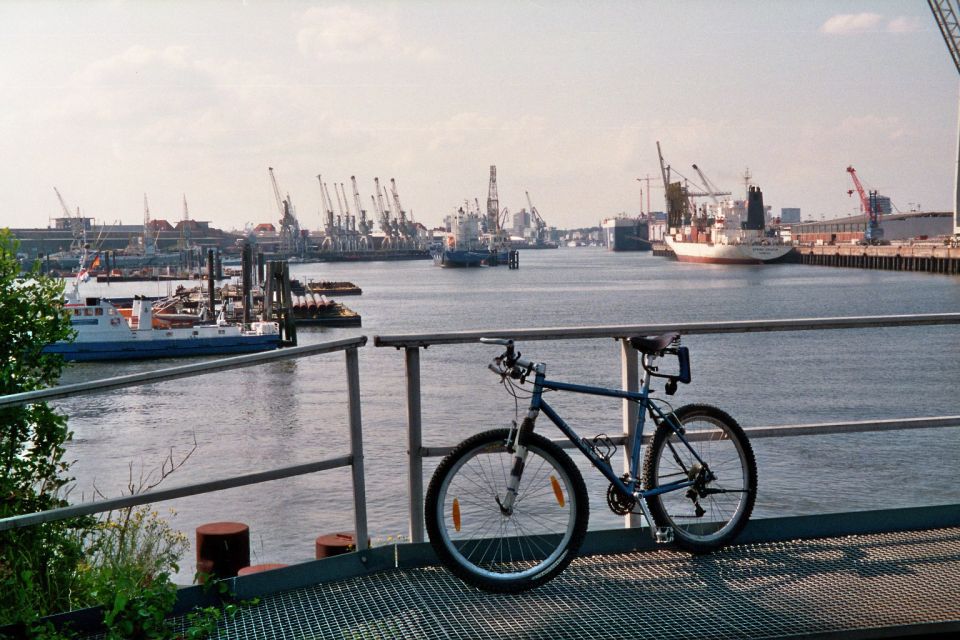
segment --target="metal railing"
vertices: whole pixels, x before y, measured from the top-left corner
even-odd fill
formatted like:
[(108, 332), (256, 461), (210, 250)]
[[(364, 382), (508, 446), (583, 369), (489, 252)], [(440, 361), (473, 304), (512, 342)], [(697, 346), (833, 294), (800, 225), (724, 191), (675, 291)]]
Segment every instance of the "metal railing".
[[(0, 397), (0, 408), (81, 395), (252, 366), (270, 362), (343, 351), (346, 358), (350, 443), (350, 455), (204, 482), (0, 519), (0, 531), (237, 487), (347, 466), (351, 466), (357, 547), (364, 550), (368, 545), (359, 382), (358, 349), (368, 343), (365, 335), (341, 340), (216, 360)], [(408, 508), (410, 541), (423, 542), (423, 458), (448, 454), (452, 446), (423, 446), (420, 370), (420, 349), (430, 346), (474, 343), (481, 337), (506, 337), (522, 340), (571, 340), (603, 338), (620, 340), (622, 387), (636, 391), (639, 384), (639, 362), (636, 351), (622, 339), (635, 335), (650, 335), (674, 330), (684, 335), (873, 328), (960, 324), (960, 313), (884, 316), (606, 326), (589, 327), (468, 331), (432, 334), (375, 335), (374, 345), (405, 350), (408, 442)], [(746, 428), (750, 438), (757, 438), (951, 426), (960, 426), (960, 415), (915, 418)], [(612, 438), (616, 444), (627, 444), (636, 420), (636, 403), (623, 400), (623, 435)], [(626, 446), (624, 456), (631, 455)]]
[[(638, 354), (625, 339), (633, 336), (677, 332), (686, 335), (903, 327), (960, 324), (960, 313), (737, 321), (531, 329), (466, 331), (430, 334), (374, 335), (374, 346), (404, 349), (405, 357), (408, 433), (408, 492), (409, 535), (412, 542), (424, 542), (424, 513), (423, 458), (444, 455), (452, 450), (451, 446), (424, 447), (422, 440), (420, 349), (431, 346), (475, 343), (482, 337), (554, 341), (605, 338), (619, 339), (621, 356), (621, 384), (624, 389), (636, 392), (640, 383)], [(746, 428), (749, 438), (759, 438), (951, 426), (960, 426), (960, 416), (940, 416), (907, 419), (843, 422)], [(629, 460), (631, 453), (629, 445), (637, 416), (637, 403), (623, 399), (623, 435), (612, 439), (615, 444), (624, 445), (625, 460)], [(638, 524), (637, 520), (627, 516), (627, 527)], [(573, 447), (568, 441), (557, 442), (562, 446)]]
[(326, 470), (350, 466), (352, 475), (356, 544), (358, 549), (369, 548), (366, 509), (359, 380), (358, 349), (366, 344), (368, 338), (360, 336), (352, 338), (311, 345), (286, 348), (275, 351), (230, 357), (193, 364), (16, 394), (0, 397), (0, 408), (88, 394), (247, 367), (278, 361), (344, 351), (347, 377), (348, 417), (350, 436), (350, 455), (199, 483), (146, 492), (0, 519), (0, 531), (19, 528), (49, 522), (244, 486)]

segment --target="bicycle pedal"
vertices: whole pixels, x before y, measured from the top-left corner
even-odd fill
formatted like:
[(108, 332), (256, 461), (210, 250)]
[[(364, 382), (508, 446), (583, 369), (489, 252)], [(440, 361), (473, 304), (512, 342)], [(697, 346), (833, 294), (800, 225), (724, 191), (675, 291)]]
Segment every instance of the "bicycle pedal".
[(673, 542), (674, 538), (673, 527), (657, 527), (655, 531), (655, 540), (657, 544), (665, 544)]

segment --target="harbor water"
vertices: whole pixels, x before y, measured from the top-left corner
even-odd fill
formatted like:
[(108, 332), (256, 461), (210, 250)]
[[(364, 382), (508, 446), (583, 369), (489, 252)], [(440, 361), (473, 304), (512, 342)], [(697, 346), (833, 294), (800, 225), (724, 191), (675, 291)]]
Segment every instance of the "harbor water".
[[(363, 316), (362, 329), (298, 328), (301, 345), (351, 336), (450, 331), (952, 312), (960, 311), (960, 277), (797, 265), (731, 266), (683, 264), (643, 253), (613, 253), (586, 247), (520, 252), (520, 268), (441, 269), (428, 260), (291, 265), (291, 274), (303, 280), (352, 280), (364, 294), (339, 300)], [(338, 353), (58, 401), (75, 435), (68, 452), (76, 482), (69, 499), (78, 503), (98, 492), (110, 498), (157, 481), (164, 459), (193, 455), (161, 485), (170, 487), (349, 454), (344, 356)], [(669, 400), (677, 405), (703, 401), (726, 409), (745, 427), (960, 414), (960, 327), (929, 327), (689, 336), (693, 381)], [(756, 517), (807, 514), (960, 502), (960, 429), (941, 429), (755, 440), (759, 472)], [(353, 529), (352, 492), (348, 468), (154, 505), (159, 512), (176, 509), (169, 522), (192, 538), (195, 527), (210, 521), (240, 521), (250, 525), (252, 563), (312, 560), (317, 535)], [(403, 351), (372, 347), (372, 341), (359, 352), (369, 531), (375, 546), (407, 538), (406, 404)], [(424, 445), (449, 446), (482, 429), (504, 426), (524, 411), (485, 367), (498, 349), (480, 345), (432, 346), (421, 353)], [(619, 347), (612, 339), (519, 343), (523, 356), (547, 362), (549, 377), (576, 382), (619, 386)], [(619, 401), (556, 393), (548, 399), (582, 436), (622, 430)], [(65, 370), (63, 384), (175, 365), (183, 360), (144, 363), (76, 364)], [(580, 464), (590, 488), (591, 529), (623, 526), (605, 505), (606, 483), (598, 473)], [(81, 295), (166, 294), (169, 283), (89, 284), (82, 285)], [(179, 581), (190, 582), (194, 558), (185, 558)], [(544, 417), (537, 429), (555, 438), (560, 435)], [(438, 460), (428, 458), (423, 467), (427, 480)]]

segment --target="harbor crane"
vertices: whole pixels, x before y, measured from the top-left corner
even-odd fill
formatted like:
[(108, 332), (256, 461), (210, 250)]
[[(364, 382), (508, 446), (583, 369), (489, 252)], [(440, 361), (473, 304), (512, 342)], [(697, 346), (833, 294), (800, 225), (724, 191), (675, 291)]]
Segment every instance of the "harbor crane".
[(322, 250), (342, 250), (338, 231), (335, 227), (333, 205), (326, 184), (322, 179), (322, 174), (318, 174), (317, 176), (320, 187), (321, 195), (321, 205), (323, 209), (324, 225), (324, 233), (325, 237), (320, 246)]
[(63, 209), (65, 216), (69, 222), (71, 231), (71, 242), (70, 251), (80, 251), (87, 245), (86, 230), (84, 222), (78, 209), (76, 216), (71, 214), (62, 196), (54, 185), (54, 190)]
[[(883, 234), (879, 219), (879, 209), (877, 199), (877, 191), (873, 190), (869, 191), (869, 194), (865, 191), (857, 175), (856, 171), (852, 166), (848, 166), (846, 170), (850, 174), (861, 203), (861, 210), (867, 217), (863, 241), (867, 244), (878, 244)], [(848, 190), (848, 195), (851, 197), (855, 190)]]
[(714, 184), (710, 182), (701, 170), (695, 163), (692, 167), (700, 177), (706, 190), (706, 195), (710, 197), (715, 204), (719, 204), (718, 196), (726, 196), (733, 195), (728, 191), (719, 191)]
[(360, 196), (355, 175), (351, 177), (352, 188), (354, 199), (354, 204), (359, 216), (358, 227), (358, 231), (360, 236), (359, 241), (359, 247), (363, 249), (369, 249), (371, 244), (370, 233), (372, 228), (367, 218), (367, 211), (362, 208)]
[(497, 182), (497, 173), (495, 165), (491, 165), (488, 189), (487, 210), (487, 224), (489, 233), (494, 234), (499, 232), (499, 208)]
[[(928, 4), (933, 14), (956, 69), (960, 73), (960, 22), (958, 18), (959, 12), (956, 0), (928, 0)], [(954, 246), (960, 245), (960, 123), (958, 123), (957, 162), (954, 166), (955, 174), (953, 219), (953, 241)]]
[(529, 192), (525, 190), (526, 197), (528, 201), (529, 209), (536, 228), (536, 232), (535, 241), (538, 246), (546, 243), (546, 224), (536, 208), (533, 204)]
[(281, 251), (288, 255), (295, 254), (300, 252), (301, 235), (300, 228), (289, 194), (285, 198), (281, 198), (276, 178), (272, 167), (267, 167), (270, 177), (280, 216), (280, 243)]

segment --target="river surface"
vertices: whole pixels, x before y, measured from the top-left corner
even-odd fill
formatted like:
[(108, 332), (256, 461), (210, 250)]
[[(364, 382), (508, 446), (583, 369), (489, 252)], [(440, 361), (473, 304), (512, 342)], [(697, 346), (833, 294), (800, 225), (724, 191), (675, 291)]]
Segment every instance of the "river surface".
[[(290, 265), (293, 277), (353, 281), (364, 293), (339, 300), (363, 316), (362, 329), (298, 328), (301, 345), (350, 336), (476, 330), (951, 312), (960, 312), (960, 277), (794, 265), (741, 266), (687, 265), (641, 253), (611, 253), (599, 248), (563, 248), (521, 252), (519, 271), (503, 267), (460, 270), (437, 268), (429, 261)], [(156, 481), (166, 456), (179, 460), (197, 446), (188, 460), (160, 485), (170, 487), (349, 454), (344, 356), (337, 353), (59, 401), (75, 435), (68, 452), (76, 482), (71, 501), (89, 500), (95, 491), (111, 497)], [(675, 405), (704, 401), (727, 409), (744, 427), (960, 414), (960, 328), (947, 326), (891, 329), (812, 331), (688, 337), (694, 379), (671, 399)], [(760, 472), (756, 516), (793, 515), (960, 502), (960, 428), (766, 439), (753, 442)], [(176, 509), (169, 522), (192, 538), (197, 525), (224, 519), (250, 525), (252, 563), (311, 560), (317, 535), (354, 529), (350, 470), (340, 469), (156, 505), (161, 512)], [(385, 544), (408, 536), (404, 352), (372, 346), (372, 338), (359, 357), (369, 530), (373, 544)], [(484, 345), (435, 346), (421, 352), (424, 445), (451, 445), (480, 430), (506, 425), (518, 414), (512, 400), (485, 367), (498, 350)], [(620, 364), (617, 343), (609, 339), (520, 343), (524, 356), (547, 362), (550, 378), (618, 387)], [(583, 436), (621, 431), (620, 401), (556, 394), (549, 401)], [(186, 363), (185, 361), (71, 365), (63, 375), (63, 384)], [(580, 464), (590, 488), (591, 529), (622, 526), (605, 505), (606, 483), (598, 473)], [(166, 294), (168, 283), (90, 284), (80, 290), (86, 295)], [(184, 559), (180, 580), (188, 583), (193, 571), (193, 556)], [(545, 418), (537, 427), (552, 437), (560, 437)], [(438, 461), (430, 458), (424, 464), (425, 483)]]

